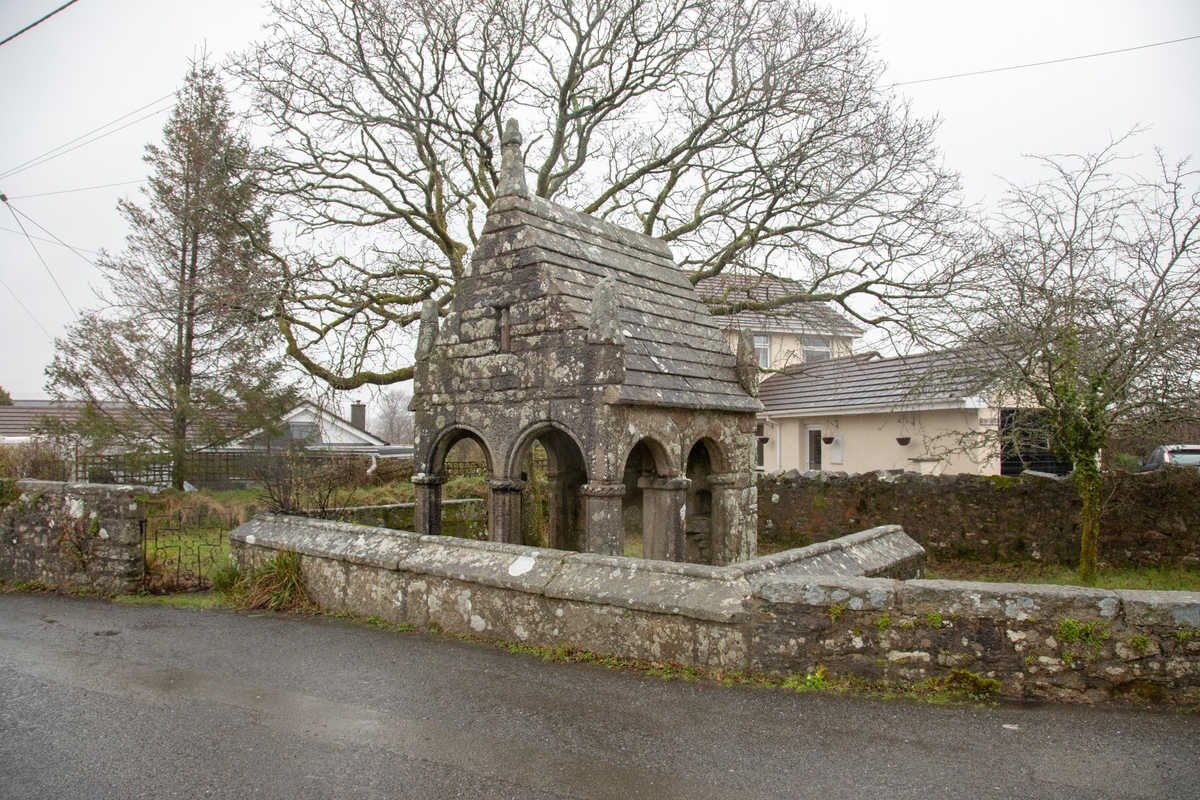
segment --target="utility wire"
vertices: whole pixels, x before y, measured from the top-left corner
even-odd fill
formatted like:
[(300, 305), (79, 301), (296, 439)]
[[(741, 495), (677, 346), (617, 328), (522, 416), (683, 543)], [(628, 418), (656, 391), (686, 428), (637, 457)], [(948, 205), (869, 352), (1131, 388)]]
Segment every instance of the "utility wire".
[(33, 28), (77, 2), (79, 0), (71, 0), (58, 8), (6, 38), (0, 41), (0, 46), (16, 38), (22, 34)]
[(56, 279), (38, 250), (32, 239), (28, 234), (12, 206), (8, 204), (7, 199), (0, 195), (0, 200), (2, 200), (9, 209), (17, 223), (26, 237), (34, 251), (40, 261), (64, 300), (77, 319), (78, 315)]
[(146, 179), (138, 179), (140, 180), (129, 181), (67, 190), (63, 190), (33, 194), (16, 196), (10, 196), (9, 200), (34, 198), (95, 190), (135, 184), (144, 183)]
[(11, 294), (13, 298), (33, 321), (42, 332), (46, 335), (47, 339), (53, 342), (53, 338), (46, 330), (32, 313), (25, 305), (11, 288), (0, 277), (0, 284)]
[(4, 173), (0, 173), (1, 178), (24, 166), (40, 159), (110, 126), (161, 102), (166, 99), (174, 96), (174, 91), (142, 106), (102, 125), (63, 144), (12, 168)]
[[(51, 237), (57, 243), (69, 249), (98, 271), (102, 271), (96, 264), (82, 254), (79, 250), (65, 243), (53, 233), (24, 213), (16, 209), (10, 204), (8, 204), (9, 209), (22, 217)], [(6, 204), (9, 201), (5, 200)]]
[(87, 145), (95, 142), (112, 134), (166, 111), (170, 107), (165, 107), (119, 127), (101, 134), (60, 152), (33, 160), (25, 165), (0, 175), (0, 179), (6, 178), (40, 165)]
[(1087, 59), (1145, 49), (1199, 39), (1200, 35), (1194, 35), (1188, 37), (1138, 46), (1096, 53), (1051, 60), (976, 71), (942, 76), (931, 78), (894, 83), (893, 86), (904, 86), (1000, 72), (1054, 64)]
[[(34, 239), (41, 242), (56, 244), (67, 247), (77, 252), (88, 253), (96, 255), (96, 251), (89, 250), (69, 245), (63, 242), (41, 237), (31, 237)], [(7, 232), (16, 235), (22, 235), (19, 230), (15, 230), (0, 226), (0, 232)]]

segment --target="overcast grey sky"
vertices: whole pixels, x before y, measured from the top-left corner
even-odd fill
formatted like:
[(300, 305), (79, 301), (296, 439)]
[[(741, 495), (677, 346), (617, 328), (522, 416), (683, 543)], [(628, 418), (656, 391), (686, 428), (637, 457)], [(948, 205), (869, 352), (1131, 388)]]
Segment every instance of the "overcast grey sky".
[[(0, 209), (0, 348), (0, 384), (18, 398), (44, 397), (42, 372), (53, 353), (52, 341), (74, 317), (71, 310), (96, 305), (92, 289), (101, 276), (83, 257), (53, 242), (52, 235), (84, 251), (121, 250), (126, 230), (114, 207), (119, 196), (134, 196), (145, 171), (142, 146), (157, 139), (166, 115), (169, 97), (120, 122), (125, 129), (36, 166), (13, 172), (18, 165), (171, 93), (178, 86), (189, 58), (205, 47), (218, 61), (252, 43), (266, 12), (246, 0), (80, 0), (76, 4), (0, 48), (0, 186), (31, 236), (52, 240), (35, 242), (47, 266), (43, 266), (8, 208)], [(1200, 104), (1196, 100), (1196, 80), (1200, 73), (1200, 39), (1183, 43), (1067, 63), (902, 86), (919, 114), (941, 117), (940, 141), (948, 167), (961, 172), (967, 201), (991, 204), (1004, 188), (999, 176), (1020, 182), (1036, 178), (1021, 154), (1094, 151), (1137, 124), (1149, 129), (1136, 143), (1145, 152), (1157, 144), (1175, 159), (1200, 151)], [(1200, 34), (1200, 3), (1195, 0), (1014, 0), (988, 3), (941, 0), (835, 0), (831, 4), (868, 26), (888, 67), (887, 81), (902, 82), (1127, 48)], [(61, 5), (65, 0), (11, 0), (0, 4), (0, 39)], [(55, 193), (110, 184), (126, 184), (87, 191)]]

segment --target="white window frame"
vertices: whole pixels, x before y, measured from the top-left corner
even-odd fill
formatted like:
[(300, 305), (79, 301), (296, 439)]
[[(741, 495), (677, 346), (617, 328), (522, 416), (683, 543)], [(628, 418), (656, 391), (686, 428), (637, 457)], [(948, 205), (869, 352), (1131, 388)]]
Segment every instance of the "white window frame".
[[(813, 463), (811, 450), (812, 432), (816, 432), (819, 440), (822, 434), (822, 425), (806, 425), (804, 431), (804, 469), (809, 470), (813, 469)], [(815, 469), (822, 470), (824, 463), (824, 447), (820, 445), (822, 459)]]
[(811, 336), (802, 336), (800, 342), (802, 353), (802, 362), (808, 362), (826, 360), (832, 358), (832, 342), (829, 337)]
[(769, 369), (771, 365), (771, 338), (769, 334), (753, 334), (753, 340), (755, 356), (759, 367), (763, 369)]

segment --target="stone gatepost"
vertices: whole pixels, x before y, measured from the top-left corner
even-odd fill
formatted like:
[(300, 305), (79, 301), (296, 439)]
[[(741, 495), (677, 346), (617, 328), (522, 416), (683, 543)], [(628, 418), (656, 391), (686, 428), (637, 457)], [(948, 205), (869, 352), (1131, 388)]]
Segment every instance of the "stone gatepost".
[(489, 480), (489, 540), (496, 542), (522, 544), (523, 540), (521, 525), (521, 494), (527, 482), (516, 479), (505, 478)]
[(581, 487), (584, 509), (585, 543), (586, 552), (608, 555), (623, 555), (624, 546), (624, 528), (622, 514), (622, 498), (626, 491), (623, 483), (590, 482)]
[(643, 491), (643, 558), (672, 561), (683, 561), (684, 555), (686, 493), (691, 481), (685, 477), (644, 477), (639, 479), (638, 485)]
[(422, 473), (413, 475), (411, 480), (415, 488), (414, 521), (415, 532), (427, 535), (441, 535), (442, 516), (442, 485), (445, 480), (443, 476)]

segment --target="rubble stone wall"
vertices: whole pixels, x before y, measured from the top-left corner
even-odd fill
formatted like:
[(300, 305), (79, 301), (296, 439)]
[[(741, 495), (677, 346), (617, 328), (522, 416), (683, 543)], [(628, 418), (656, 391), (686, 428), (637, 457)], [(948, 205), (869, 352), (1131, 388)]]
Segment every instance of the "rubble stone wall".
[(435, 626), (447, 632), (542, 646), (565, 645), (617, 656), (732, 671), (802, 674), (824, 667), (831, 674), (912, 683), (934, 678), (997, 682), (1007, 696), (1096, 703), (1121, 697), (1200, 704), (1200, 593), (1108, 591), (1068, 587), (906, 580), (869, 575), (919, 575), (919, 549), (895, 526), (866, 531), (838, 540), (723, 567), (670, 563), (411, 534), (335, 523), (279, 517), (258, 517), (230, 534), (234, 558), (245, 568), (286, 549), (300, 553), (309, 591), (322, 607), (419, 626)]
[[(1075, 565), (1079, 555), (1078, 496), (1071, 481), (1032, 476), (1017, 478), (964, 475), (931, 476), (908, 473), (791, 473), (783, 476), (761, 478), (758, 485), (758, 538), (765, 548), (798, 547), (877, 525), (898, 524), (927, 550), (931, 559), (962, 558), (988, 561), (1002, 559), (1028, 559)], [(1172, 565), (1200, 568), (1200, 470), (1178, 468), (1143, 474), (1112, 473), (1105, 477), (1106, 508), (1101, 522), (1100, 557), (1106, 563), (1147, 566)]]
[(116, 594), (135, 591), (142, 583), (144, 564), (140, 526), (146, 515), (145, 497), (155, 490), (148, 487), (84, 484), (24, 480), (17, 483), (18, 497), (0, 513), (0, 579), (8, 583), (38, 582), (57, 588), (89, 589)]
[[(468, 498), (455, 500), (443, 500), (441, 504), (442, 516), (442, 535), (474, 539), (486, 539), (486, 502), (481, 499)], [(414, 520), (415, 502), (383, 505), (345, 508), (337, 517), (341, 521), (405, 531), (415, 531)]]

